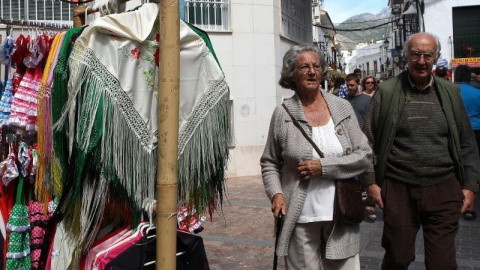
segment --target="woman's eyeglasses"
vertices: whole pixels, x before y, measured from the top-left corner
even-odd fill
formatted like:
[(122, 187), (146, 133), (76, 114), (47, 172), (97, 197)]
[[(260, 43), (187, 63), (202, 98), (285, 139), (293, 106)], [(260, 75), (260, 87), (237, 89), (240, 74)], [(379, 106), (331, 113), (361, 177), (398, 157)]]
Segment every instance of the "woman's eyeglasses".
[(375, 82), (371, 81), (367, 81), (364, 83), (369, 84), (375, 84)]

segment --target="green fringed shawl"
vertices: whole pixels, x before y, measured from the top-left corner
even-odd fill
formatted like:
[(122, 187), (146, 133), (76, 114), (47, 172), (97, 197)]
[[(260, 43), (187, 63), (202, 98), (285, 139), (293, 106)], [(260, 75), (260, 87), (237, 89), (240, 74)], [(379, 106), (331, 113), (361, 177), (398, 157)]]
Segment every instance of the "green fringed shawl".
[[(90, 188), (84, 183), (96, 184), (100, 182), (87, 179), (93, 175), (104, 182), (109, 183), (125, 192), (136, 207), (141, 207), (143, 202), (156, 198), (155, 190), (157, 158), (157, 136), (163, 132), (157, 129), (157, 86), (154, 54), (159, 45), (153, 39), (157, 32), (156, 23), (158, 4), (145, 4), (137, 11), (107, 16), (98, 19), (85, 29), (77, 40), (70, 57), (70, 76), (68, 84), (68, 99), (55, 126), (56, 131), (68, 133), (70, 164), (75, 165), (74, 179), (76, 189), (72, 195), (79, 194), (78, 189), (83, 188), (82, 203), (91, 205), (96, 196), (102, 196), (96, 188)], [(223, 74), (205, 40), (184, 23), (180, 21), (181, 45), (180, 120), (178, 150), (179, 202), (195, 205), (200, 214), (222, 204), (225, 186), (224, 177), (229, 154), (230, 136), (229, 91)], [(94, 211), (82, 211), (83, 219), (92, 222), (92, 217), (84, 216)], [(97, 163), (89, 167), (87, 174), (85, 169), (87, 162)], [(89, 226), (87, 221), (81, 226)], [(83, 187), (78, 184), (84, 182)]]
[[(72, 49), (71, 38), (81, 32), (83, 28), (75, 28), (67, 31), (57, 59), (57, 63), (53, 72), (53, 82), (51, 90), (52, 95), (51, 99), (52, 101), (52, 123), (56, 123), (60, 118), (64, 104), (66, 103), (68, 96), (67, 84), (69, 75), (68, 68), (68, 59)], [(51, 178), (54, 183), (54, 185), (59, 187), (55, 196), (59, 198), (63, 196), (65, 198), (67, 194), (63, 194), (63, 188), (66, 182), (68, 173), (67, 168), (68, 153), (66, 131), (65, 129), (54, 129), (52, 132), (53, 152), (54, 150), (51, 172)], [(69, 204), (67, 202), (64, 207), (60, 207), (59, 210), (68, 208)]]

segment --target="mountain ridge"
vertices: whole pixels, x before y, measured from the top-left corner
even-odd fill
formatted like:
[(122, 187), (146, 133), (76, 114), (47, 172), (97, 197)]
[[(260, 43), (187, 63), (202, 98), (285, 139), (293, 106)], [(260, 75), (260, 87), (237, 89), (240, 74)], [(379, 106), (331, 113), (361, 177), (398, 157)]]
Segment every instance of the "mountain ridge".
[[(352, 16), (341, 23), (335, 25), (337, 32), (350, 39), (356, 42), (361, 43), (370, 43), (384, 38), (385, 33), (387, 25), (376, 27), (375, 26), (383, 24), (388, 22), (388, 18), (391, 16), (389, 8), (385, 7), (378, 14), (366, 13), (359, 14)], [(364, 29), (367, 28), (367, 30), (355, 30), (358, 29)]]

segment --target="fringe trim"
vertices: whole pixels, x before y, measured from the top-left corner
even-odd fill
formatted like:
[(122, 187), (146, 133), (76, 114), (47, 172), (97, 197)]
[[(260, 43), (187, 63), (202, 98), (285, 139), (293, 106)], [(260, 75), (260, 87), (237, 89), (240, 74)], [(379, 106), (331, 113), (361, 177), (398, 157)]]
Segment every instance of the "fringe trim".
[[(75, 126), (76, 132), (70, 134), (70, 153), (72, 153), (73, 139), (78, 150), (86, 154), (92, 151), (90, 140), (93, 132), (103, 132), (101, 144), (101, 155), (102, 172), (107, 179), (111, 180), (113, 175), (117, 175), (120, 183), (137, 205), (142, 205), (143, 198), (154, 198), (156, 173), (157, 152), (156, 145), (152, 145), (153, 135), (149, 135), (146, 125), (138, 114), (118, 82), (96, 58), (93, 52), (80, 44), (76, 44), (71, 54), (69, 89), (69, 96), (58, 122), (53, 125), (54, 129), (59, 130), (63, 129), (69, 119), (69, 127)], [(100, 109), (102, 113), (102, 127), (94, 127), (95, 119)], [(75, 114), (78, 120), (75, 125)]]
[(224, 79), (214, 82), (202, 97), (198, 101), (193, 112), (185, 125), (180, 128), (179, 137), (179, 156), (178, 163), (179, 197), (181, 201), (189, 203), (193, 201), (198, 213), (204, 213), (206, 207), (208, 206), (211, 213), (213, 205), (214, 209), (216, 204), (222, 205), (225, 188), (225, 180), (224, 175), (229, 156), (229, 147), (231, 142), (230, 131), (230, 121), (229, 92), (227, 83)]
[(94, 241), (97, 233), (92, 233), (92, 230), (95, 231), (97, 227), (101, 225), (102, 216), (109, 193), (109, 188), (108, 181), (101, 175), (93, 184), (86, 181), (84, 181), (83, 188), (83, 193), (80, 220), (80, 232), (78, 238), (76, 239), (79, 244), (84, 250), (90, 248)]
[[(157, 162), (157, 153), (156, 134), (150, 134), (145, 124), (138, 114), (118, 82), (96, 58), (92, 50), (77, 43), (71, 53), (69, 91), (69, 96), (59, 120), (53, 127), (57, 130), (63, 129), (69, 118), (70, 134), (70, 154), (73, 140), (80, 151), (87, 153), (91, 152), (90, 140), (92, 132), (103, 132), (101, 142), (101, 155), (102, 173), (110, 181), (115, 174), (131, 199), (140, 206), (145, 198), (154, 199)], [(179, 199), (183, 202), (194, 203), (199, 213), (203, 213), (206, 207), (214, 205), (218, 201), (222, 203), (225, 185), (224, 174), (228, 159), (230, 140), (229, 92), (225, 79), (214, 81), (198, 100), (192, 113), (179, 130), (179, 157), (178, 161)], [(99, 108), (101, 108), (103, 122), (101, 131), (94, 124)], [(72, 127), (75, 123), (75, 114), (78, 121), (74, 131)]]

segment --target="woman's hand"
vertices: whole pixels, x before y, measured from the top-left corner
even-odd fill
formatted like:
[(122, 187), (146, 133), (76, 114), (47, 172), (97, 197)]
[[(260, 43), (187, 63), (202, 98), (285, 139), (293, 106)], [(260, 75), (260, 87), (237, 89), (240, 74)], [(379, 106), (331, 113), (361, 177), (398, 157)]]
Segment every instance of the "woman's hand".
[(300, 180), (308, 180), (317, 175), (322, 175), (322, 166), (320, 162), (320, 160), (306, 160), (308, 161), (303, 161), (298, 164), (298, 171), (300, 176)]
[(383, 201), (381, 195), (381, 188), (376, 184), (372, 184), (368, 186), (367, 187), (367, 192), (368, 200), (373, 203), (377, 204), (380, 208), (382, 211), (384, 208), (384, 206)]
[(276, 193), (272, 199), (272, 211), (275, 217), (277, 218), (280, 211), (282, 211), (282, 215), (285, 216), (286, 214), (286, 207), (284, 197), (282, 193)]

